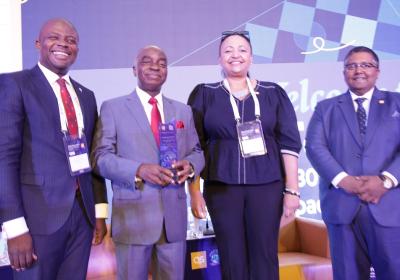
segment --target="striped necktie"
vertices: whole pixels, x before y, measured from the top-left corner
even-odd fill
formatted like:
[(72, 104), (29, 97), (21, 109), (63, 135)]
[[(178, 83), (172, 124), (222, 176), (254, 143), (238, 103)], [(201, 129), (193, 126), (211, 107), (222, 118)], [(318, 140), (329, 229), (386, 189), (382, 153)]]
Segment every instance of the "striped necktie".
[(356, 113), (359, 126), (360, 133), (363, 137), (365, 135), (366, 131), (366, 125), (367, 117), (365, 109), (362, 104), (366, 99), (367, 98), (356, 98), (355, 100), (358, 106)]

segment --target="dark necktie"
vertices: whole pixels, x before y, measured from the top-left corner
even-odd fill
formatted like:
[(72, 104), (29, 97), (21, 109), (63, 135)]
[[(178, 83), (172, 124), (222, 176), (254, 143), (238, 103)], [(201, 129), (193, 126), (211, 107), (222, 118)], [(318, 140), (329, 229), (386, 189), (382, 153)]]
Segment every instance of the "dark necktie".
[(366, 125), (367, 117), (366, 112), (362, 104), (366, 99), (367, 98), (356, 98), (355, 100), (358, 106), (357, 111), (357, 117), (359, 125), (360, 133), (363, 137), (365, 135), (366, 131)]
[(78, 127), (75, 109), (72, 100), (71, 96), (66, 86), (66, 81), (62, 78), (61, 78), (56, 81), (60, 85), (61, 95), (62, 100), (66, 115), (69, 134), (73, 136), (77, 136), (78, 134)]
[(159, 110), (158, 111), (157, 100), (153, 97), (151, 97), (148, 102), (152, 105), (151, 116), (151, 128), (156, 141), (158, 146), (159, 146), (160, 142), (159, 133), (159, 125), (161, 122), (161, 116)]

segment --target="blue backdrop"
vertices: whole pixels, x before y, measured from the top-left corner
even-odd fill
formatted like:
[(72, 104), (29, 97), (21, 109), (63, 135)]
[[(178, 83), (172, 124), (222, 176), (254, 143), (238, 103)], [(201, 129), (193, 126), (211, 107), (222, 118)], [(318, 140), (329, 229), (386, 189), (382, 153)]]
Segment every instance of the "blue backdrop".
[[(273, 0), (242, 1), (238, 0), (221, 1), (203, 0), (164, 0), (112, 0), (80, 1), (44, 0), (40, 1), (28, 0), (22, 7), (23, 63), (25, 68), (32, 67), (37, 61), (37, 52), (33, 46), (42, 22), (52, 17), (66, 17), (74, 23), (80, 33), (80, 52), (72, 76), (95, 91), (99, 105), (103, 100), (129, 93), (137, 85), (131, 69), (136, 51), (145, 45), (157, 44), (165, 50), (169, 59), (169, 76), (163, 92), (168, 96), (186, 102), (189, 93), (197, 83), (221, 80), (220, 69), (217, 63), (218, 46), (221, 30), (249, 29), (254, 51), (254, 63), (250, 74), (258, 79), (278, 82), (288, 93), (296, 110), (300, 132), (304, 140), (304, 133), (316, 102), (337, 95), (346, 90), (342, 75), (342, 60), (350, 44), (372, 47), (383, 61), (378, 86), (395, 91), (400, 91), (400, 79), (396, 73), (400, 63), (400, 0), (289, 0), (285, 1)], [(318, 176), (307, 160), (303, 151), (300, 158), (299, 180), (302, 193), (301, 207), (297, 214), (320, 219), (320, 209), (318, 197)]]

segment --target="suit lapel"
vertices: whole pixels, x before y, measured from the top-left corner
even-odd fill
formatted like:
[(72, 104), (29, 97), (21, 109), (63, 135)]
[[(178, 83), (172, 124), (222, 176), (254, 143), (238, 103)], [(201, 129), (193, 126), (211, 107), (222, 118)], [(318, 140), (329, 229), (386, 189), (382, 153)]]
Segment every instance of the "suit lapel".
[(128, 109), (137, 123), (141, 131), (142, 131), (143, 137), (146, 137), (151, 145), (157, 152), (158, 154), (158, 147), (153, 134), (150, 127), (146, 114), (139, 98), (135, 90), (134, 92), (127, 97), (126, 107), (127, 105)]
[(360, 133), (359, 132), (359, 128), (357, 118), (352, 100), (349, 92), (345, 93), (347, 94), (342, 95), (338, 102), (339, 102), (339, 106), (342, 112), (347, 125), (353, 137), (360, 146), (362, 146), (363, 145)]
[[(84, 126), (84, 129), (86, 130), (88, 126), (88, 122), (90, 118), (89, 113), (85, 108), (87, 108), (86, 106), (86, 102), (83, 90), (83, 88), (78, 84), (71, 78), (70, 77), (71, 82), (79, 101), (80, 107), (82, 114)], [(86, 136), (87, 134), (87, 132), (85, 131)]]
[(39, 99), (43, 106), (42, 107), (49, 112), (50, 116), (49, 117), (54, 123), (57, 130), (61, 131), (61, 127), (60, 118), (57, 100), (52, 88), (44, 75), (38, 66), (35, 66), (31, 71), (32, 79), (34, 86), (38, 90), (32, 90), (33, 94), (37, 92), (40, 94)]
[(370, 104), (368, 116), (367, 127), (365, 141), (365, 143), (366, 147), (371, 140), (376, 130), (380, 123), (382, 114), (384, 112), (385, 104), (385, 96), (382, 92), (375, 88)]
[(172, 103), (171, 100), (163, 96), (163, 105), (164, 117), (164, 121), (165, 123), (170, 122), (175, 120), (176, 114), (175, 108)]

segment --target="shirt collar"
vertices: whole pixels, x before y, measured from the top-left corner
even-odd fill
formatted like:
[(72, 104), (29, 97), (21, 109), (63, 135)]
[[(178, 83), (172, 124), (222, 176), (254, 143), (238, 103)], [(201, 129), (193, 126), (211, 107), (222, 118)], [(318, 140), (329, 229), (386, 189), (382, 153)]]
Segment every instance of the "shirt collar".
[[(136, 86), (136, 91), (138, 95), (139, 99), (140, 99), (142, 104), (148, 104), (149, 100), (151, 97), (152, 96), (143, 90), (138, 87), (140, 86)], [(154, 97), (157, 101), (157, 104), (162, 104), (162, 92), (161, 92)]]
[(368, 102), (372, 99), (372, 96), (375, 88), (374, 87), (372, 88), (363, 95), (361, 96), (357, 95), (353, 92), (350, 89), (349, 91), (351, 95), (352, 100), (355, 101), (355, 99), (362, 97), (362, 98), (366, 98)]
[[(38, 61), (38, 65), (39, 67), (50, 84), (53, 84), (57, 82), (57, 81), (60, 77), (55, 73), (50, 70), (44, 66), (39, 62)], [(67, 74), (61, 77), (61, 78), (65, 79), (66, 83), (70, 85), (71, 85), (71, 83), (69, 73), (67, 73)]]

